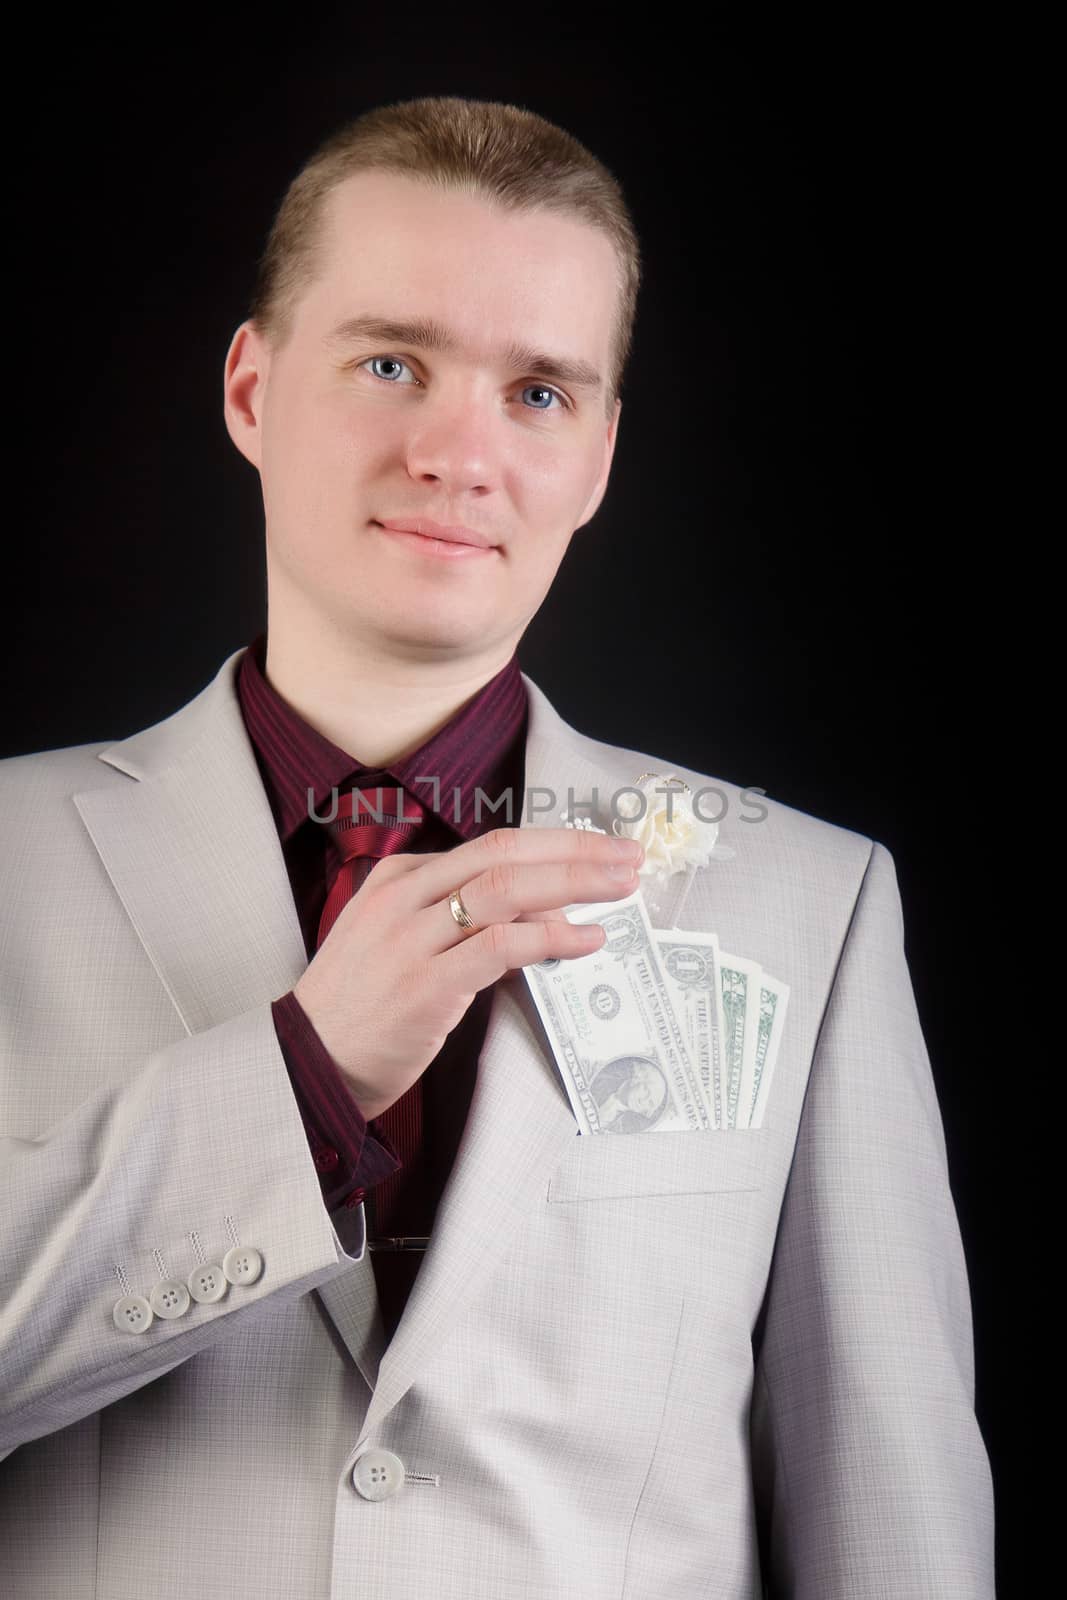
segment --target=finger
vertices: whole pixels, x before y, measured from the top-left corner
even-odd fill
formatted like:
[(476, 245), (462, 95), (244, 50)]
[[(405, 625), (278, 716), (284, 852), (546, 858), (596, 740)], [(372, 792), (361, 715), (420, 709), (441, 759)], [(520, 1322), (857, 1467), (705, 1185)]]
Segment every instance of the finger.
[(363, 881), (368, 884), (373, 880), (377, 885), (408, 874), (420, 865), (422, 858), (419, 854), (398, 851), (374, 860), (372, 866)]
[[(633, 893), (639, 881), (636, 869), (621, 863), (566, 862), (537, 865), (510, 863), (496, 864), (462, 887), (460, 899), (477, 932), (494, 924), (510, 924), (520, 919), (544, 921), (546, 912), (553, 923), (566, 922), (565, 907), (622, 898)], [(439, 907), (429, 908), (418, 919), (433, 941), (419, 951), (425, 958), (470, 937), (472, 932), (459, 924), (453, 914), (449, 895)]]
[(480, 873), (497, 864), (513, 863), (534, 866), (567, 861), (594, 863), (633, 859), (640, 864), (645, 854), (639, 845), (625, 853), (635, 842), (582, 829), (528, 827), (516, 828), (491, 829), (477, 838), (441, 852), (429, 852), (417, 858), (422, 863), (404, 886), (404, 897), (425, 908), (445, 898), (454, 887), (468, 884)]
[[(569, 921), (563, 909), (555, 910), (550, 909), (539, 912), (520, 912), (515, 921), (539, 921), (545, 923), (560, 923)], [(510, 967), (501, 975), (504, 981), (512, 979), (522, 971), (522, 967)]]
[(436, 905), (415, 913), (406, 926), (406, 948), (424, 961), (492, 926), (515, 922), (549, 922), (558, 927), (569, 922), (562, 907), (623, 899), (639, 885), (637, 870), (615, 862), (606, 868), (588, 862), (564, 862), (551, 867), (495, 866), (462, 887), (459, 908), (469, 915), (472, 928), (462, 925), (453, 909), (450, 893)]
[(535, 921), (494, 924), (477, 933), (468, 934), (463, 941), (433, 957), (428, 967), (433, 979), (449, 992), (476, 993), (505, 975), (549, 958), (572, 959), (592, 953), (604, 943), (607, 934), (600, 923), (578, 926), (564, 919), (560, 922)]

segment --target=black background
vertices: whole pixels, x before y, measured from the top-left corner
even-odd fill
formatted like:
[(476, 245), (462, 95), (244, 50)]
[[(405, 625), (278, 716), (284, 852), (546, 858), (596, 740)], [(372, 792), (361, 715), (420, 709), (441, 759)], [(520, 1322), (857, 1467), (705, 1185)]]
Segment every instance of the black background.
[(265, 594), (259, 478), (228, 440), (221, 409), (223, 356), (247, 305), (254, 262), (284, 188), (321, 137), (370, 106), (432, 92), (514, 101), (557, 121), (585, 142), (622, 180), (642, 241), (646, 271), (612, 477), (601, 511), (574, 541), (547, 601), (520, 646), (520, 661), (568, 721), (588, 733), (733, 781), (882, 841), (896, 858), (915, 992), (937, 1082), (975, 1309), (979, 1413), (997, 1484), (1000, 1587), (1018, 1574), (1016, 1484), (1010, 1453), (1025, 1309), (1004, 1294), (1008, 1232), (1000, 1162), (1020, 1063), (1005, 1053), (989, 994), (991, 945), (1004, 932), (992, 910), (987, 760), (1002, 741), (988, 620), (997, 603), (982, 549), (992, 466), (972, 427), (997, 326), (994, 258), (998, 109), (968, 39), (866, 20), (668, 27), (658, 38), (607, 15), (459, 12), (358, 19), (328, 10), (274, 38), (269, 17), (179, 22), (149, 42), (135, 20), (39, 40), (23, 62), (33, 113), (8, 126), (9, 322), (9, 525), (0, 756), (122, 736), (177, 709), (264, 623)]

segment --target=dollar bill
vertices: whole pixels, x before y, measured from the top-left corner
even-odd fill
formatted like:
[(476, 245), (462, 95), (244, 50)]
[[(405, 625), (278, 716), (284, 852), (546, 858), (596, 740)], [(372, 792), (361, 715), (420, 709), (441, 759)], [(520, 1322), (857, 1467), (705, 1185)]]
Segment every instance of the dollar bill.
[(704, 1130), (715, 1126), (715, 1116), (694, 1069), (669, 985), (664, 976), (654, 932), (639, 889), (624, 900), (564, 907), (568, 920), (581, 926), (596, 921), (605, 927), (605, 944), (589, 955), (565, 960), (554, 958), (522, 968), (540, 1016), (582, 1133)]
[(761, 1127), (767, 1102), (784, 1024), (790, 990), (788, 986), (764, 971), (761, 975), (759, 1016), (756, 1041), (754, 1075), (748, 1125), (754, 1128)]
[(759, 963), (720, 950), (719, 972), (724, 1031), (724, 1068), (722, 1076), (723, 1099), (719, 1107), (719, 1127), (731, 1129), (747, 1127), (755, 1073), (756, 1044), (759, 1022), (760, 984), (762, 969)]
[(671, 988), (676, 1010), (682, 1019), (687, 1047), (715, 1127), (721, 1126), (720, 1109), (724, 1102), (723, 1077), (723, 1043), (724, 1027), (719, 973), (720, 957), (718, 939), (714, 933), (687, 931), (674, 928), (665, 931), (655, 930), (655, 936), (665, 977)]

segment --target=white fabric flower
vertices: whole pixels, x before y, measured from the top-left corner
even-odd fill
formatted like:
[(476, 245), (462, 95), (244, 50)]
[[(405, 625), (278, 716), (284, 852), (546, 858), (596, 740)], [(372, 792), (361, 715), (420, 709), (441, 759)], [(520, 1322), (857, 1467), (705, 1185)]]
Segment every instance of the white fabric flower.
[(693, 866), (705, 866), (715, 851), (719, 823), (705, 821), (695, 815), (688, 800), (689, 787), (672, 773), (665, 776), (643, 774), (632, 787), (645, 797), (644, 814), (639, 816), (642, 806), (637, 794), (628, 791), (618, 795), (615, 808), (619, 814), (611, 824), (616, 835), (638, 839), (646, 852), (638, 871), (640, 875), (652, 874), (669, 876)]

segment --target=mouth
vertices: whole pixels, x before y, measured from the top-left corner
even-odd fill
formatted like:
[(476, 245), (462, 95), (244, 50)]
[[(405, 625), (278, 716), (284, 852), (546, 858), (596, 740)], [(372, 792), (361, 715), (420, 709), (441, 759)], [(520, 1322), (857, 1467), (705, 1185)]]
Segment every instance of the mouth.
[(436, 524), (427, 519), (415, 519), (403, 524), (398, 519), (376, 520), (371, 523), (391, 540), (424, 555), (449, 560), (486, 559), (499, 553), (499, 547), (488, 542), (485, 536), (470, 530)]

